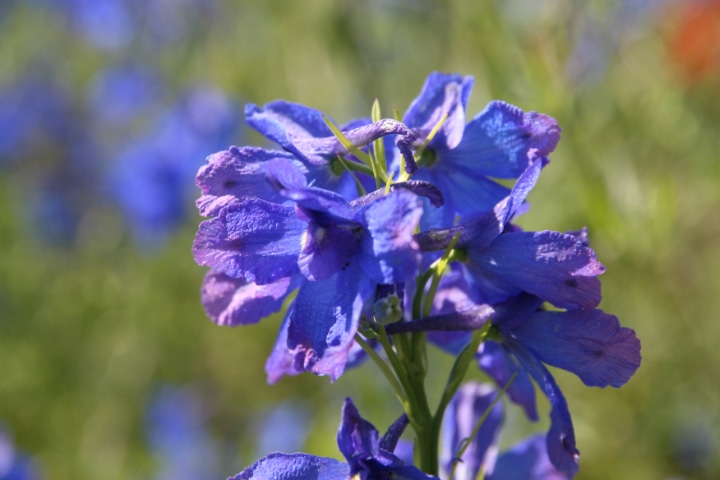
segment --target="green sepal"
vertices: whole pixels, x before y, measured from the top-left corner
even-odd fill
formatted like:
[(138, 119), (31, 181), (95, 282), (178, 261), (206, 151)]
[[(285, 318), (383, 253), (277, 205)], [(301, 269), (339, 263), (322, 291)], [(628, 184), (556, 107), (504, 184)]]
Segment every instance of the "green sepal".
[(453, 257), (453, 252), (462, 231), (458, 231), (446, 248), (441, 257), (429, 268), (433, 271), (430, 289), (424, 301), (423, 317), (426, 317), (430, 314), (431, 308), (441, 279), (449, 263)]
[[(373, 148), (377, 171), (382, 172), (387, 172), (387, 163), (383, 138), (379, 138), (373, 142)], [(378, 99), (375, 99), (372, 106), (371, 115), (372, 122), (377, 122), (382, 119), (382, 115), (380, 105)], [(381, 178), (377, 177), (376, 178), (379, 188)]]
[(345, 149), (354, 155), (363, 163), (373, 169), (373, 163), (370, 156), (352, 143), (327, 116), (323, 115), (322, 117), (327, 126)]

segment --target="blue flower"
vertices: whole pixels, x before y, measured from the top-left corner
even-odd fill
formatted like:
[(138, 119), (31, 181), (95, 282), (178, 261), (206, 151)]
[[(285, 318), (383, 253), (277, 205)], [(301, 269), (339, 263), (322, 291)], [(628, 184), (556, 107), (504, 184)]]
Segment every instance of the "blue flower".
[(389, 428), (387, 433), (380, 438), (376, 428), (360, 416), (352, 401), (348, 398), (343, 405), (342, 419), (337, 437), (338, 447), (348, 463), (344, 463), (330, 458), (319, 457), (302, 453), (287, 454), (274, 452), (227, 480), (244, 480), (265, 478), (269, 479), (298, 480), (314, 479), (319, 480), (338, 480), (352, 477), (361, 480), (426, 480), (437, 479), (410, 465), (405, 465), (393, 452), (400, 436), (409, 422), (404, 415)]
[[(282, 100), (278, 100), (259, 107), (253, 104), (248, 104), (245, 109), (247, 123), (263, 135), (294, 155), (304, 163), (307, 169), (308, 183), (314, 186), (336, 191), (349, 200), (357, 196), (353, 180), (341, 165), (333, 165), (337, 155), (344, 156), (349, 154), (333, 134), (323, 119), (321, 112), (302, 105)], [(372, 123), (365, 119), (351, 121), (340, 129), (355, 146), (364, 146), (379, 138), (390, 135), (396, 136), (395, 142), (408, 164), (414, 164), (411, 146), (416, 137), (404, 124), (391, 119), (384, 119), (378, 122)]]
[[(214, 268), (203, 288), (203, 301), (211, 317), (227, 324), (255, 323), (267, 312), (279, 309), (285, 293), (298, 286), (298, 294), (286, 317), (274, 351), (266, 366), (271, 382), (283, 374), (292, 374), (308, 370), (337, 379), (345, 368), (361, 314), (377, 285), (403, 282), (414, 277), (419, 267), (420, 253), (413, 234), (423, 210), (414, 191), (427, 195), (428, 186), (420, 184), (397, 184), (387, 195), (372, 193), (349, 204), (335, 192), (305, 186), (305, 179), (296, 165), (281, 154), (275, 155), (262, 149), (238, 149), (212, 157), (198, 178), (204, 194), (199, 203), (202, 212), (214, 216), (200, 225), (193, 249), (197, 263)], [(277, 192), (273, 193), (263, 186), (243, 187), (257, 181), (264, 173)], [(265, 199), (278, 194), (286, 201), (280, 204)], [(241, 196), (244, 192), (261, 196)]]
[(599, 304), (601, 297), (598, 276), (604, 272), (604, 268), (596, 259), (594, 252), (584, 243), (573, 235), (547, 231), (537, 232), (524, 232), (509, 224), (512, 217), (521, 209), (525, 198), (538, 179), (544, 160), (536, 158), (519, 177), (509, 195), (495, 205), (494, 209), (486, 213), (464, 221), (458, 226), (446, 229), (435, 229), (417, 235), (418, 242), (423, 252), (444, 249), (456, 234), (460, 233), (456, 248), (462, 258), (461, 265), (469, 285), (480, 295), (483, 303), (493, 304), (524, 292), (529, 292), (561, 308), (591, 308)]
[[(524, 440), (498, 455), (499, 437), (504, 415), (503, 403), (497, 401), (497, 393), (489, 384), (466, 383), (459, 389), (446, 411), (443, 426), (443, 443), (442, 464), (449, 473), (455, 464), (453, 480), (474, 480), (481, 470), (487, 480), (565, 480), (572, 477), (559, 472), (553, 465), (548, 456), (545, 440), (542, 435), (536, 435)], [(470, 442), (467, 448), (460, 457), (458, 448), (465, 438)], [(487, 414), (476, 435), (472, 436), (473, 428)]]
[[(537, 419), (534, 389), (529, 388), (529, 378), (535, 381), (551, 403), (551, 425), (547, 437), (547, 452), (554, 466), (569, 477), (577, 472), (578, 451), (575, 445), (574, 429), (566, 401), (560, 389), (544, 363), (576, 374), (588, 386), (607, 387), (620, 387), (628, 381), (640, 365), (640, 343), (632, 329), (621, 327), (617, 318), (598, 309), (580, 309), (564, 311), (546, 311), (541, 309), (542, 300), (526, 293), (496, 305), (479, 305), (461, 312), (456, 311), (409, 322), (392, 324), (387, 327), (389, 335), (405, 331), (444, 331), (437, 342), (440, 346), (457, 354), (465, 333), (453, 338), (452, 332), (467, 331), (479, 328), (487, 321), (491, 321), (490, 339), (482, 344), (478, 351), (479, 366), (503, 388), (514, 375), (518, 376), (508, 390), (511, 399), (522, 406), (531, 419)], [(434, 342), (437, 338), (432, 332), (428, 338)]]
[(516, 107), (501, 101), (493, 101), (466, 125), (465, 120), (465, 108), (474, 82), (473, 77), (433, 72), (428, 77), (419, 96), (414, 100), (403, 117), (403, 121), (418, 137), (415, 147), (424, 142), (433, 127), (446, 115), (446, 119), (437, 133), (423, 150), (414, 179), (428, 181), (437, 187), (445, 198), (445, 205), (439, 209), (427, 209), (423, 225), (435, 227), (450, 227), (456, 214), (463, 217), (488, 210), (509, 193), (507, 188), (495, 182), (493, 178), (517, 179), (534, 160), (541, 159), (547, 164), (547, 155), (553, 151), (559, 140), (560, 129), (555, 120), (548, 116), (534, 112), (526, 113)]

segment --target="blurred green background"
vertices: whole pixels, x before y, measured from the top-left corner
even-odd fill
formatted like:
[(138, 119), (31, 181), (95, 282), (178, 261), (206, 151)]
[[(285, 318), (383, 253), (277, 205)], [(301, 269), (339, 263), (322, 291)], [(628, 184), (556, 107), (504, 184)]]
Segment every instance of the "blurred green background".
[[(581, 462), (580, 479), (720, 479), (720, 347), (720, 247), (720, 2), (459, 0), (281, 1), (224, 0), (184, 1), (1, 0), (0, 9), (0, 137), (22, 124), (21, 117), (44, 107), (40, 100), (13, 101), (12, 87), (34, 78), (63, 90), (72, 116), (60, 114), (57, 121), (94, 138), (117, 136), (72, 175), (66, 176), (75, 136), (29, 135), (21, 148), (0, 150), (0, 417), (18, 448), (34, 457), (48, 479), (156, 479), (164, 458), (151, 448), (146, 409), (160, 387), (191, 385), (202, 399), (203, 424), (218, 450), (215, 479), (235, 473), (259, 456), (260, 419), (276, 404), (295, 406), (310, 434), (297, 447), (313, 454), (338, 457), (335, 438), (342, 398), (352, 396), (362, 413), (382, 431), (401, 411), (372, 364), (348, 372), (332, 386), (328, 379), (304, 375), (267, 386), (262, 364), (272, 348), (279, 318), (236, 329), (216, 327), (205, 316), (198, 299), (204, 269), (194, 264), (190, 249), (199, 218), (193, 209), (194, 185), (190, 174), (178, 209), (184, 214), (160, 241), (142, 242), (108, 192), (117, 153), (142, 136), (150, 113), (144, 111), (120, 129), (91, 122), (86, 99), (98, 72), (127, 61), (152, 70), (161, 81), (150, 101), (167, 107), (192, 85), (211, 85), (232, 101), (241, 120), (243, 102), (263, 103), (282, 98), (317, 108), (340, 122), (369, 114), (372, 101), (379, 98), (384, 111), (403, 110), (418, 93), (427, 74), (435, 70), (473, 75), (476, 82), (467, 112), (470, 118), (494, 98), (556, 117), (563, 129), (561, 142), (529, 199), (533, 208), (518, 222), (527, 229), (564, 231), (588, 226), (599, 259), (605, 264), (603, 308), (636, 331), (643, 344), (643, 364), (633, 379), (621, 390), (586, 388), (570, 374), (556, 373), (573, 413)], [(46, 223), (57, 220), (57, 212), (39, 218), (29, 205), (55, 201), (42, 196), (40, 177), (58, 180), (71, 193), (74, 216), (61, 239), (49, 238)], [(530, 425), (510, 406), (505, 444), (548, 425)], [(441, 383), (451, 359), (432, 351), (432, 376)], [(229, 143), (265, 145), (259, 136), (238, 125), (233, 139)], [(212, 151), (201, 151), (190, 162), (195, 170)], [(130, 105), (142, 102), (133, 90), (120, 100)], [(136, 195), (130, 182), (123, 193)], [(281, 437), (289, 426), (274, 427)]]

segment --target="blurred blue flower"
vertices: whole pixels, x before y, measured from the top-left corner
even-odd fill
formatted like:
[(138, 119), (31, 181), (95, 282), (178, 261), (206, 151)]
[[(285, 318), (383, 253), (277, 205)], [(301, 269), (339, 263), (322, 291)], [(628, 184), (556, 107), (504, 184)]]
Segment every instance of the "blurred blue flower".
[(216, 11), (217, 0), (145, 0), (136, 4), (138, 23), (146, 27), (140, 32), (146, 45), (159, 47), (170, 46), (182, 39), (187, 38), (191, 41), (190, 37), (198, 31), (206, 27), (208, 21)]
[(702, 473), (707, 473), (711, 472), (718, 459), (718, 454), (720, 443), (720, 436), (716, 429), (716, 420), (708, 412), (694, 411), (692, 417), (678, 421), (672, 431), (671, 446), (671, 455), (676, 464), (680, 466), (684, 473), (695, 475), (702, 477)]
[(136, 33), (136, 29), (128, 1), (124, 0), (48, 0), (52, 5), (68, 16), (72, 30), (80, 33), (88, 42), (101, 49), (113, 50), (128, 46)]
[(68, 94), (46, 79), (45, 69), (33, 70), (0, 87), (0, 164), (8, 162), (16, 163), (20, 158), (30, 158), (41, 151), (51, 151), (65, 145), (75, 127)]
[(94, 77), (88, 96), (88, 106), (92, 116), (92, 120), (101, 122), (101, 126), (93, 125), (99, 135), (106, 134), (105, 129), (116, 128), (135, 123), (141, 115), (145, 117), (151, 109), (159, 107), (162, 93), (162, 85), (160, 75), (146, 64), (127, 62), (108, 67), (98, 72)]
[(11, 83), (0, 90), (0, 162), (13, 169), (13, 174), (20, 188), (18, 212), (33, 238), (44, 245), (67, 245), (73, 241), (82, 218), (88, 210), (104, 202), (104, 194), (100, 183), (102, 165), (100, 151), (92, 136), (92, 130), (84, 124), (84, 112), (73, 103), (71, 93), (56, 83), (53, 76), (43, 67), (34, 65)]
[(629, 42), (649, 32), (647, 25), (666, 6), (679, 0), (622, 0), (614, 3), (600, 14), (595, 10), (580, 3), (572, 3), (569, 7), (570, 17), (568, 23), (571, 27), (572, 49), (566, 61), (565, 74), (571, 84), (581, 88), (595, 85), (604, 79), (615, 55)]
[(182, 224), (188, 217), (194, 191), (192, 182), (206, 152), (224, 148), (238, 137), (238, 119), (232, 102), (219, 90), (206, 87), (199, 87), (187, 93), (180, 102), (164, 114), (150, 132), (121, 151), (116, 161), (108, 170), (108, 181), (112, 192), (140, 244), (146, 247), (154, 247), (163, 243), (171, 232)]
[(146, 415), (149, 445), (158, 463), (158, 472), (154, 479), (159, 480), (191, 480), (216, 479), (221, 477), (218, 445), (207, 432), (206, 427), (208, 413), (204, 406), (199, 392), (191, 387), (180, 388), (167, 386), (160, 389), (154, 397), (148, 408)]
[(256, 426), (257, 431), (254, 442), (256, 455), (261, 455), (265, 453), (278, 451), (287, 452), (296, 452), (302, 448), (308, 435), (310, 424), (310, 414), (309, 409), (297, 400), (293, 399), (274, 405), (271, 409), (264, 413)]
[(16, 450), (8, 434), (0, 424), (0, 480), (37, 480), (41, 478), (36, 462), (28, 456)]

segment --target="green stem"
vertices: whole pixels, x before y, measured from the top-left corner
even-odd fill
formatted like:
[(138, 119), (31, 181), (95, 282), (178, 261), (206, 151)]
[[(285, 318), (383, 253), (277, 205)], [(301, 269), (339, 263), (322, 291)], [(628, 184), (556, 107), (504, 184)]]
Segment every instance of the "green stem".
[(414, 401), (412, 405), (412, 412), (407, 412), (416, 434), (416, 446), (418, 450), (420, 458), (420, 469), (429, 474), (437, 476), (439, 469), (438, 457), (439, 449), (439, 436), (434, 433), (434, 421), (427, 398), (424, 382), (424, 377), (410, 375), (410, 388), (413, 393), (412, 397)]
[(394, 391), (403, 408), (407, 408), (408, 403), (407, 398), (402, 387), (395, 376), (392, 371), (369, 344), (358, 334), (354, 336), (355, 340), (368, 355), (378, 367)]

